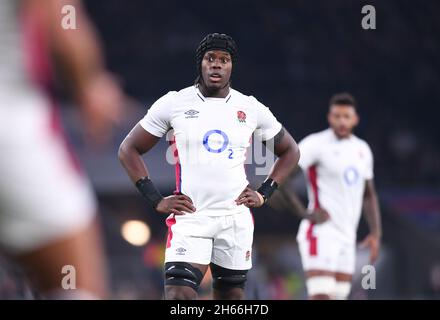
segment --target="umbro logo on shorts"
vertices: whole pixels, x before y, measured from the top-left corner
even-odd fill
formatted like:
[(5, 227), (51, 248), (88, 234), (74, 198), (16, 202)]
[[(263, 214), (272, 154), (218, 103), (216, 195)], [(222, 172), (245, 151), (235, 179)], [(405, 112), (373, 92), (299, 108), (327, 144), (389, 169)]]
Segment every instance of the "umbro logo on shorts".
[(192, 109), (189, 110), (183, 113), (188, 116), (185, 117), (186, 119), (191, 118), (198, 118), (197, 113), (198, 115), (199, 111)]
[(176, 249), (176, 254), (179, 255), (185, 255), (185, 252), (188, 250), (184, 249), (186, 248), (180, 247)]

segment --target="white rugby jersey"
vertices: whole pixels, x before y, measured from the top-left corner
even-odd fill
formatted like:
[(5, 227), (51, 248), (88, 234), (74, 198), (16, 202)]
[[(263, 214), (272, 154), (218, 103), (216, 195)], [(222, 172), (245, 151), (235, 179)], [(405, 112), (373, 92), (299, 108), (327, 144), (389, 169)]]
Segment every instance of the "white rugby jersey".
[(227, 98), (214, 98), (204, 97), (196, 86), (190, 86), (178, 92), (172, 91), (163, 96), (154, 103), (148, 111), (146, 115), (139, 123), (148, 132), (158, 137), (165, 135), (169, 130), (173, 129), (175, 151), (174, 155), (178, 157), (176, 165), (176, 189), (191, 198), (196, 208), (196, 212), (208, 215), (225, 215), (239, 213), (245, 209), (244, 205), (237, 206), (235, 200), (248, 184), (244, 166), (246, 158), (246, 150), (250, 144), (251, 138), (254, 131), (258, 138), (264, 141), (272, 138), (281, 130), (282, 126), (267, 107), (251, 96), (246, 96), (231, 88)]
[(301, 154), (299, 165), (306, 175), (310, 210), (319, 207), (328, 210), (330, 217), (329, 223), (345, 235), (352, 238), (356, 238), (356, 232), (361, 213), (366, 180), (373, 179), (373, 156), (368, 143), (353, 135), (345, 139), (338, 139), (332, 128), (309, 135), (298, 144)]

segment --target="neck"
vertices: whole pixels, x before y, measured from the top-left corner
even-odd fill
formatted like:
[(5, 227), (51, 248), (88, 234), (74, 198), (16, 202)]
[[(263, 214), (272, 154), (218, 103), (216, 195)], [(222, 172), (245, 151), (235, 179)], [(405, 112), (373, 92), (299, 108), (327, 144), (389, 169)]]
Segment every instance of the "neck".
[(199, 89), (203, 96), (206, 97), (221, 98), (225, 98), (229, 93), (230, 90), (229, 81), (224, 87), (220, 88), (210, 88), (206, 86), (202, 80), (199, 84)]
[(332, 130), (334, 134), (338, 140), (349, 139), (351, 137), (352, 133), (350, 132), (349, 134), (345, 135), (338, 135), (335, 130), (332, 129)]

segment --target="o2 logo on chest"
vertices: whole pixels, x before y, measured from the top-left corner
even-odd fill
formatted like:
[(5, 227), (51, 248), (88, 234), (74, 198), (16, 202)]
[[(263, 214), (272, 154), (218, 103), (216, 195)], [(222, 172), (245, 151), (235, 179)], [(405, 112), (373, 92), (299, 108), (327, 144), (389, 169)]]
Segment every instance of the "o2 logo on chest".
[(345, 169), (343, 174), (344, 180), (349, 186), (356, 184), (358, 181), (360, 176), (358, 170), (354, 167), (349, 167)]
[[(216, 153), (220, 153), (224, 151), (225, 151), (229, 144), (229, 138), (226, 133), (220, 130), (208, 130), (210, 131), (206, 132), (203, 138), (203, 145), (208, 152)], [(232, 160), (233, 151), (232, 149), (228, 149), (229, 153), (228, 158)]]

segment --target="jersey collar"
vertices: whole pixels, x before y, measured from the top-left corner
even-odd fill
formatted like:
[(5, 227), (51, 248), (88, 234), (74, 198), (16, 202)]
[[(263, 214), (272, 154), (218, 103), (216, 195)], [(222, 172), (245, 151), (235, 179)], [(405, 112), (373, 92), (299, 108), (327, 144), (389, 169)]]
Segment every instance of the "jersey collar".
[(199, 89), (199, 87), (197, 83), (194, 87), (197, 95), (203, 102), (210, 101), (217, 101), (226, 103), (230, 100), (232, 92), (232, 88), (229, 88), (229, 92), (227, 96), (225, 98), (207, 97), (203, 96), (203, 95)]
[(341, 139), (337, 136), (332, 128), (331, 128), (326, 129), (330, 132), (330, 134), (335, 141), (341, 142), (348, 141), (352, 141), (353, 139), (353, 133), (351, 133), (349, 137)]

